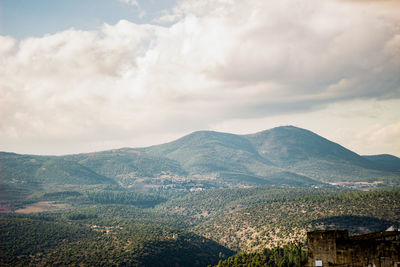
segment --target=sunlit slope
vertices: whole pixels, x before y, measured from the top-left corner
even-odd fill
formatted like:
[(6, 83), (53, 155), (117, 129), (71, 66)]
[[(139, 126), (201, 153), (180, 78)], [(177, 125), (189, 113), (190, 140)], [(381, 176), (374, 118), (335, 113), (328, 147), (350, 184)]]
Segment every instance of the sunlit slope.
[(177, 161), (164, 157), (153, 156), (135, 149), (126, 148), (122, 149), (118, 149), (93, 153), (79, 154), (77, 155), (65, 156), (70, 160), (76, 161), (80, 164), (87, 167), (100, 174), (114, 179), (115, 180), (127, 184), (137, 178), (149, 178), (157, 177), (163, 174), (177, 175), (181, 176), (186, 175), (186, 172)]
[[(211, 216), (209, 220), (205, 220), (194, 228), (197, 232), (219, 243), (232, 249), (239, 249), (248, 251), (281, 245), (296, 241), (304, 242), (306, 238), (306, 232), (319, 229), (347, 229), (352, 233), (364, 233), (384, 230), (393, 225), (397, 227), (400, 223), (400, 193), (399, 189), (363, 193), (357, 192), (349, 192), (337, 193), (322, 191), (322, 194), (302, 192), (298, 191), (297, 195), (286, 188), (283, 195), (265, 199), (260, 203), (246, 205), (242, 208), (227, 213), (226, 210), (229, 206), (220, 205), (221, 210), (225, 211), (218, 216), (214, 211), (215, 207), (209, 208)], [(215, 194), (202, 202), (213, 203), (229, 198), (227, 196)], [(168, 207), (180, 206), (184, 208), (190, 206), (191, 200), (186, 198), (186, 202), (180, 204), (175, 202), (173, 206)], [(203, 210), (200, 214), (206, 214), (207, 206), (203, 204)], [(185, 208), (175, 212), (186, 212)], [(237, 204), (241, 201), (235, 202), (230, 201), (230, 204)], [(197, 214), (189, 214), (195, 216)]]
[(251, 142), (242, 136), (233, 134), (208, 131), (199, 131), (188, 135), (169, 143), (150, 147), (143, 149), (149, 154), (166, 157), (178, 161), (186, 171), (192, 174), (216, 174), (220, 180), (233, 184), (262, 185), (275, 184), (300, 185), (319, 184), (306, 176), (297, 174), (275, 165), (269, 160), (259, 154), (256, 148)]
[(280, 167), (318, 180), (327, 181), (373, 181), (377, 180), (398, 181), (400, 176), (399, 174), (394, 173), (377, 162), (361, 156), (336, 143), (330, 141), (310, 131), (292, 126), (286, 126), (284, 127), (279, 127), (254, 134), (242, 136), (250, 141), (261, 156)]
[(54, 185), (67, 185), (72, 184), (83, 185), (106, 184), (115, 184), (115, 181), (109, 178), (99, 174), (75, 161), (67, 160), (61, 157), (49, 156), (44, 156), (22, 155), (11, 153), (1, 153), (0, 156), (1, 167), (0, 171), (2, 183), (18, 185), (25, 185), (43, 187)]
[(215, 185), (228, 187), (267, 185), (310, 186), (326, 182), (344, 181), (348, 182), (367, 181), (383, 181), (389, 183), (400, 183), (400, 159), (391, 155), (361, 156), (310, 131), (292, 126), (285, 126), (247, 135), (239, 135), (209, 131), (195, 132), (169, 143), (143, 148), (127, 148), (91, 153), (61, 156), (45, 156), (23, 155), (1, 152), (0, 157), (0, 167), (1, 183), (17, 187), (28, 186), (68, 185), (118, 184), (129, 187), (139, 181), (141, 183), (162, 177), (179, 177), (191, 180), (212, 178)]

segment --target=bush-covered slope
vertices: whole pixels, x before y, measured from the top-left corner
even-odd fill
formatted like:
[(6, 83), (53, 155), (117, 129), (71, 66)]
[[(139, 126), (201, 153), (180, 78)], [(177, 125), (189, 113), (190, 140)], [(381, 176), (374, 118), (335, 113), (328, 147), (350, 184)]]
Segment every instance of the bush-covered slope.
[(399, 175), (377, 163), (355, 153), (310, 131), (292, 126), (284, 126), (275, 128), (254, 134), (244, 136), (252, 143), (259, 153), (263, 157), (280, 167), (317, 180), (324, 181), (369, 181), (382, 180), (391, 183), (399, 180)]
[(277, 247), (270, 249), (266, 248), (259, 252), (244, 253), (240, 253), (225, 260), (220, 260), (217, 266), (220, 267), (250, 266), (254, 266), (256, 267), (260, 266), (271, 267), (299, 267), (304, 266), (307, 262), (307, 252), (302, 248), (301, 244), (289, 244), (282, 247)]
[(192, 174), (199, 174), (216, 173), (221, 183), (232, 185), (272, 185), (270, 184), (301, 186), (307, 186), (319, 183), (303, 175), (297, 174), (282, 168), (276, 166), (267, 159), (261, 156), (251, 142), (242, 136), (232, 134), (207, 131), (200, 131), (185, 136), (173, 142), (143, 149), (150, 154), (170, 158), (177, 161), (187, 170)]
[(383, 155), (369, 155), (363, 156), (363, 157), (379, 166), (383, 169), (387, 171), (398, 172), (400, 172), (400, 158), (399, 158), (395, 156), (386, 154), (381, 154)]
[(269, 201), (284, 201), (288, 199), (292, 199), (314, 195), (319, 196), (336, 194), (340, 192), (345, 192), (345, 190), (341, 191), (332, 189), (328, 190), (285, 188), (267, 186), (265, 187), (242, 188), (220, 189), (215, 189), (192, 193), (179, 198), (175, 198), (157, 206), (157, 210), (163, 213), (181, 215), (186, 217), (193, 222), (203, 221), (236, 211), (251, 207), (251, 206)]
[(132, 208), (128, 206), (101, 206), (103, 207), (77, 210), (63, 214), (59, 213), (32, 215), (28, 216), (2, 215), (0, 223), (0, 266), (35, 266), (39, 265), (62, 266), (121, 266), (205, 266), (209, 264), (216, 264), (222, 254), (227, 256), (232, 255), (231, 251), (208, 239), (177, 228), (179, 222), (166, 216), (161, 217), (155, 214)]
[(52, 184), (66, 185), (69, 184), (85, 185), (102, 184), (115, 184), (115, 181), (107, 177), (103, 176), (84, 166), (74, 161), (67, 160), (61, 157), (25, 155), (21, 155), (12, 153), (6, 153), (2, 152), (0, 155), (0, 166), (1, 182), (7, 184), (12, 184), (16, 186), (26, 184), (33, 186), (48, 186)]
[(186, 171), (182, 169), (179, 163), (171, 159), (155, 156), (133, 149), (124, 149), (113, 150), (93, 153), (66, 156), (65, 158), (76, 161), (80, 164), (87, 167), (100, 174), (114, 179), (126, 185), (130, 185), (138, 178), (149, 178), (158, 177), (161, 175), (185, 175)]
[[(388, 155), (363, 157), (337, 144), (306, 130), (291, 126), (285, 126), (249, 135), (238, 135), (207, 131), (195, 132), (170, 143), (138, 149), (128, 148), (92, 153), (63, 156), (44, 156), (22, 155), (0, 152), (0, 166), (1, 184), (13, 185), (15, 189), (26, 184), (37, 189), (51, 185), (88, 185), (117, 183), (122, 186), (142, 190), (157, 190), (161, 188), (171, 188), (181, 181), (180, 189), (219, 187), (235, 187), (265, 185), (310, 186), (326, 182), (346, 181), (351, 182), (366, 181), (370, 182), (378, 180), (394, 184), (400, 184), (399, 159)], [(191, 185), (185, 185), (190, 180)]]
[(273, 167), (269, 161), (259, 156), (257, 152), (249, 141), (240, 136), (232, 134), (207, 131), (201, 131), (192, 133), (177, 140), (166, 144), (151, 147), (144, 149), (149, 153), (166, 157), (179, 161), (184, 168), (194, 173), (202, 173), (228, 171), (233, 172), (250, 173), (254, 173), (257, 168)]
[(249, 140), (257, 150), (259, 154), (279, 167), (322, 181), (368, 181), (383, 180), (387, 182), (399, 181), (399, 174), (393, 173), (389, 169), (385, 169), (379, 164), (355, 153), (310, 131), (292, 126), (284, 126), (275, 128), (257, 133), (243, 136)]
[(257, 133), (243, 136), (250, 141), (261, 155), (279, 166), (289, 166), (297, 162), (302, 161), (316, 159), (332, 160), (337, 161), (348, 162), (354, 165), (365, 167), (371, 167), (371, 162), (355, 153), (312, 132), (307, 130), (292, 126), (282, 126)]
[(203, 222), (195, 228), (197, 232), (220, 243), (232, 249), (251, 250), (274, 246), (296, 241), (304, 242), (306, 232), (311, 230), (333, 228), (348, 229), (353, 233), (384, 230), (392, 224), (398, 225), (400, 221), (400, 188), (391, 190), (377, 191), (364, 193), (354, 192), (335, 194), (317, 194), (292, 196), (283, 194), (282, 196), (229, 213), (224, 214)]
[[(56, 265), (82, 265), (100, 266), (104, 265), (175, 266), (203, 266), (214, 264), (237, 251), (252, 252), (219, 262), (225, 266), (241, 262), (246, 264), (260, 261), (283, 265), (300, 260), (291, 249), (284, 249), (286, 244), (305, 241), (306, 231), (318, 229), (348, 229), (352, 233), (361, 233), (383, 230), (392, 225), (400, 225), (400, 188), (388, 189), (380, 191), (362, 192), (344, 189), (312, 189), (268, 187), (205, 190), (200, 192), (190, 193), (183, 197), (171, 196), (167, 202), (159, 203), (166, 200), (156, 194), (135, 193), (120, 189), (116, 186), (106, 186), (100, 190), (48, 192), (38, 197), (42, 201), (70, 202), (70, 208), (59, 211), (27, 215), (0, 215), (0, 266)], [(285, 246), (278, 249), (264, 249), (277, 246)], [(148, 208), (156, 204), (160, 204), (154, 208)]]

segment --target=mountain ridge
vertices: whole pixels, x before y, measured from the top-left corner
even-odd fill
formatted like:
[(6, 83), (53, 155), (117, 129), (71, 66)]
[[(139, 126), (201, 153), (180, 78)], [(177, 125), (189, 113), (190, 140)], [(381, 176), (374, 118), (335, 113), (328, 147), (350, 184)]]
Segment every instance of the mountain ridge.
[(115, 184), (132, 189), (155, 190), (166, 188), (172, 188), (179, 182), (183, 188), (233, 187), (261, 185), (315, 186), (328, 182), (344, 181), (349, 182), (370, 182), (379, 180), (388, 183), (400, 183), (400, 159), (391, 155), (362, 156), (311, 131), (293, 126), (282, 126), (250, 134), (240, 135), (211, 131), (196, 131), (168, 143), (140, 148), (122, 148), (96, 152), (57, 156), (24, 155), (0, 151), (1, 183), (16, 185), (16, 181), (42, 184), (49, 183), (64, 185), (70, 183), (90, 185), (97, 184)]

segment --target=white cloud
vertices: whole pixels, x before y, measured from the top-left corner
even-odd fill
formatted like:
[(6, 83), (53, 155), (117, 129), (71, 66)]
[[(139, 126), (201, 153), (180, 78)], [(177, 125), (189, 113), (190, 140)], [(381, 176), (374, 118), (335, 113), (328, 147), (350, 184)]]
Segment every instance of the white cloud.
[[(2, 149), (21, 152), (60, 153), (96, 150), (120, 146), (149, 145), (199, 129), (217, 128), (226, 124), (232, 132), (243, 124), (249, 129), (261, 121), (293, 116), (292, 124), (304, 125), (315, 130), (320, 122), (309, 117), (310, 113), (331, 116), (332, 105), (353, 112), (349, 105), (339, 105), (350, 102), (365, 108), (357, 99), (383, 103), (389, 99), (400, 99), (400, 60), (398, 56), (400, 47), (400, 20), (386, 4), (361, 4), (350, 1), (308, 1), (302, 0), (262, 1), (258, 0), (240, 1), (229, 0), (207, 1), (185, 0), (159, 20), (175, 21), (171, 26), (139, 25), (122, 20), (115, 25), (105, 25), (97, 31), (84, 31), (72, 29), (38, 38), (29, 38), (18, 43), (10, 37), (0, 37), (0, 140)], [(342, 114), (343, 129), (351, 129), (352, 122), (364, 118), (365, 114)], [(368, 120), (358, 132), (378, 123), (385, 116), (391, 117), (381, 128), (397, 123), (387, 112), (378, 118)], [(351, 136), (342, 142), (350, 144)]]
[[(384, 125), (381, 123), (374, 124), (369, 127), (365, 129), (356, 136), (357, 140), (363, 140), (364, 140), (363, 144), (357, 144), (366, 146), (364, 149), (364, 154), (376, 154), (378, 150), (383, 154), (391, 154), (400, 155), (400, 122), (399, 122), (387, 125)], [(357, 143), (361, 143), (360, 141)]]
[(127, 4), (132, 5), (138, 7), (139, 7), (139, 4), (137, 0), (119, 0)]

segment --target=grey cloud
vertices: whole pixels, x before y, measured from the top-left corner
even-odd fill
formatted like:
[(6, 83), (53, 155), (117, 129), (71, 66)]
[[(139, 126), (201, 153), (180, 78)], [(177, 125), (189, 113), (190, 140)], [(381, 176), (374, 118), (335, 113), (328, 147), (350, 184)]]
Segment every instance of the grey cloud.
[[(51, 146), (61, 141), (90, 149), (112, 146), (135, 146), (141, 143), (157, 143), (149, 139), (155, 136), (165, 141), (165, 136), (174, 136), (198, 129), (205, 129), (228, 120), (260, 118), (288, 114), (304, 114), (324, 109), (331, 104), (358, 99), (384, 99), (399, 98), (400, 59), (397, 55), (400, 48), (400, 31), (392, 23), (400, 24), (400, 18), (393, 15), (391, 10), (370, 8), (341, 1), (298, 0), (266, 1), (253, 0), (245, 1), (203, 1), (187, 0), (182, 2), (169, 14), (176, 22), (168, 27), (134, 24), (123, 20), (115, 25), (105, 25), (97, 31), (70, 30), (37, 38), (30, 38), (17, 44), (9, 37), (0, 37), (0, 102), (2, 110), (0, 124), (0, 144), (7, 148), (28, 146), (34, 139)], [(364, 16), (353, 16), (362, 11)]]

